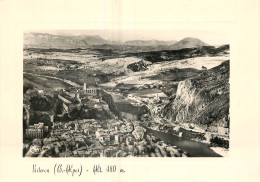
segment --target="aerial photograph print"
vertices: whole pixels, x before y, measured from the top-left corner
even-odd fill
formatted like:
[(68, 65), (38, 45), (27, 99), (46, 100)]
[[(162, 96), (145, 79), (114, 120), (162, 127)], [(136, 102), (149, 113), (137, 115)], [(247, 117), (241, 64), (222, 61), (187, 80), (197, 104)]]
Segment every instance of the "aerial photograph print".
[(89, 30), (29, 30), (23, 32), (23, 109), (23, 157), (83, 157), (87, 158), (102, 157), (229, 157), (230, 115), (230, 45), (227, 34), (202, 30)]

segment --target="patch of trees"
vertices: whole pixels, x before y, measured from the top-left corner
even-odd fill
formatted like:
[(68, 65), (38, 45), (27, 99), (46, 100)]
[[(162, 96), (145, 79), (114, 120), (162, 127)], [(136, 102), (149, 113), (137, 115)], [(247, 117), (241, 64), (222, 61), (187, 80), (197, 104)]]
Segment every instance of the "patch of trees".
[(31, 106), (31, 108), (35, 111), (48, 111), (52, 109), (53, 108), (53, 104), (45, 97), (42, 97), (38, 95), (36, 96), (34, 96), (30, 98)]
[(227, 149), (229, 148), (229, 141), (228, 140), (224, 140), (224, 139), (217, 137), (215, 137), (210, 140), (210, 141), (213, 146), (215, 145), (221, 147), (223, 147)]

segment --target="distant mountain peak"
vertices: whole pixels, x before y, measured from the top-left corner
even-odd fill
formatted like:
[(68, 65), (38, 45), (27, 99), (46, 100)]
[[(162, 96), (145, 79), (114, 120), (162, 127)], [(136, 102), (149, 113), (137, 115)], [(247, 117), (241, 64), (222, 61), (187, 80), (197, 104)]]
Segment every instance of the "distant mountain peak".
[(124, 43), (125, 45), (138, 46), (167, 46), (172, 45), (178, 41), (162, 41), (154, 39), (150, 40), (131, 40), (127, 41)]
[(204, 46), (208, 46), (210, 45), (206, 43), (197, 38), (189, 37), (185, 37), (187, 38), (184, 38), (178, 42), (171, 46), (171, 49), (178, 49), (189, 48), (200, 47)]
[(200, 40), (198, 38), (190, 37), (186, 37), (181, 40), (188, 40), (193, 39)]

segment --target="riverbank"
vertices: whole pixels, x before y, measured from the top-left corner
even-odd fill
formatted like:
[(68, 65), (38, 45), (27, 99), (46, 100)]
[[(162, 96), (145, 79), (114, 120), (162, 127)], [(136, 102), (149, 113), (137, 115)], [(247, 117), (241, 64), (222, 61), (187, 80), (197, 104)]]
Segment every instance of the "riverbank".
[[(226, 156), (228, 155), (220, 151), (222, 150), (220, 149), (224, 150), (224, 148), (220, 148), (216, 143), (215, 145), (211, 145), (210, 139), (206, 133), (204, 132), (199, 131), (195, 130), (188, 130), (182, 127), (177, 125), (175, 126), (167, 124), (160, 123), (156, 123), (152, 122), (148, 127), (148, 123), (144, 124), (146, 123), (140, 124), (144, 127), (157, 138), (159, 138), (173, 146), (175, 146), (187, 153), (191, 157), (219, 157)], [(131, 105), (124, 97), (119, 97), (115, 94), (111, 94), (112, 97), (116, 97), (117, 102), (122, 102), (126, 104)], [(138, 120), (138, 118), (136, 117), (129, 117), (128, 115), (131, 115), (129, 110), (128, 110), (124, 113), (123, 114), (125, 118), (126, 113), (128, 113), (127, 118), (131, 120)], [(131, 108), (127, 107), (129, 109), (136, 114), (137, 108), (132, 106)], [(122, 111), (122, 106), (118, 106), (119, 110)], [(211, 147), (214, 147), (214, 150), (211, 149)], [(219, 149), (215, 149), (218, 148), (219, 147)]]
[(182, 137), (199, 142), (204, 143), (210, 144), (212, 148), (213, 147), (218, 147), (222, 148), (229, 149), (229, 139), (225, 138), (225, 137), (212, 132), (194, 129), (187, 129), (187, 128), (177, 124), (171, 124), (159, 123), (149, 122), (151, 123), (146, 123), (146, 126), (154, 130), (170, 134)]
[(146, 128), (148, 133), (152, 133), (155, 137), (159, 138), (164, 141), (174, 146), (176, 146), (185, 152), (191, 157), (222, 157), (222, 156), (211, 149), (208, 144), (206, 144), (192, 140), (184, 138), (185, 137), (179, 137), (175, 135), (170, 134), (159, 131), (153, 130), (149, 128)]

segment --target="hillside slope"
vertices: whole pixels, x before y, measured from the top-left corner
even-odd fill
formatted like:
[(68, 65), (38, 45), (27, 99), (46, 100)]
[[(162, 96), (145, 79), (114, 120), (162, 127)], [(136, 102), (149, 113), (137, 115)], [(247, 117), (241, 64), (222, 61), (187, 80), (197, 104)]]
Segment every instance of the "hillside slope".
[(138, 57), (145, 60), (153, 63), (157, 62), (168, 61), (176, 60), (185, 59), (196, 57), (211, 56), (222, 56), (229, 55), (229, 51), (230, 47), (229, 45), (224, 45), (220, 47), (209, 46), (205, 46), (199, 47), (189, 48), (174, 50), (151, 51), (147, 52), (137, 52), (125, 54), (128, 56), (133, 56)]
[(199, 74), (200, 75), (196, 77), (182, 81), (178, 84), (176, 95), (173, 95), (174, 99), (164, 109), (164, 113), (165, 117), (173, 121), (185, 123), (194, 123), (206, 127), (212, 126), (229, 127), (229, 71), (230, 73), (229, 61), (225, 61), (220, 65), (204, 72)]

